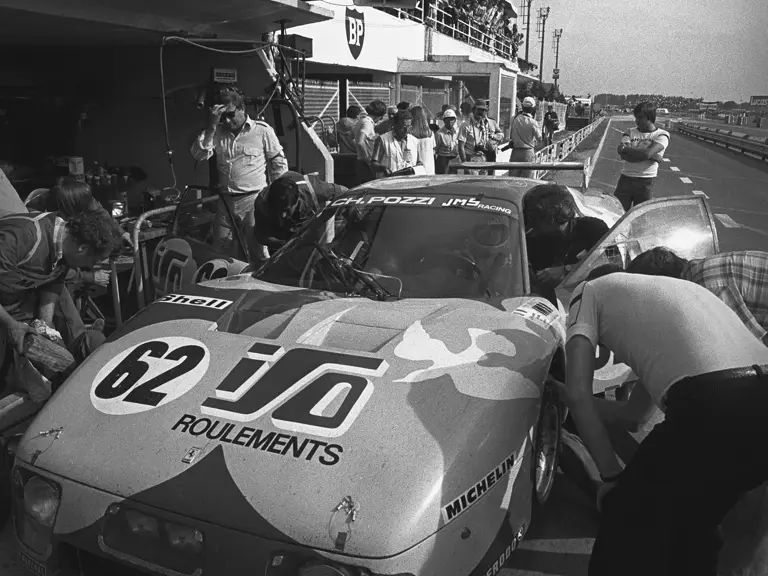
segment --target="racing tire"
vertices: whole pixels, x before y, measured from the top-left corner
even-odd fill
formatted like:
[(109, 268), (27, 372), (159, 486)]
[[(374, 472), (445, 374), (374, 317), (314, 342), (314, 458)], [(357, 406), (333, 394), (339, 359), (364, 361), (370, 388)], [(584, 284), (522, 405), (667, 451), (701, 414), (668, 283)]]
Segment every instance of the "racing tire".
[(554, 485), (558, 467), (561, 448), (562, 414), (563, 409), (556, 392), (548, 387), (544, 393), (535, 435), (532, 454), (532, 464), (533, 502), (535, 506), (544, 504), (550, 496)]

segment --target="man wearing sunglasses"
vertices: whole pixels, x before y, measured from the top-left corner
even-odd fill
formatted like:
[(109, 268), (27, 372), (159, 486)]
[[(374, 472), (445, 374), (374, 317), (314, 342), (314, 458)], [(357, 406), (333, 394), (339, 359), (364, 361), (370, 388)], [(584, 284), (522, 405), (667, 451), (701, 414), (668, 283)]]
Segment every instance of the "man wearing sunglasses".
[[(191, 155), (198, 161), (209, 160), (215, 153), (219, 177), (220, 192), (229, 196), (232, 201), (235, 219), (242, 223), (245, 235), (248, 239), (251, 259), (258, 261), (267, 255), (264, 247), (252, 244), (254, 224), (253, 210), (255, 197), (268, 187), (267, 172), (273, 182), (288, 170), (287, 161), (280, 143), (273, 128), (265, 122), (250, 118), (245, 109), (245, 99), (243, 93), (235, 87), (226, 87), (219, 91), (210, 110), (208, 125), (191, 146)], [(214, 250), (223, 251), (230, 242), (232, 235), (224, 202), (219, 201), (214, 228)]]
[(304, 223), (314, 216), (330, 201), (347, 190), (344, 186), (325, 182), (290, 170), (271, 184), (266, 193), (258, 196), (254, 204), (255, 237), (256, 241), (272, 250), (277, 250), (295, 235)]

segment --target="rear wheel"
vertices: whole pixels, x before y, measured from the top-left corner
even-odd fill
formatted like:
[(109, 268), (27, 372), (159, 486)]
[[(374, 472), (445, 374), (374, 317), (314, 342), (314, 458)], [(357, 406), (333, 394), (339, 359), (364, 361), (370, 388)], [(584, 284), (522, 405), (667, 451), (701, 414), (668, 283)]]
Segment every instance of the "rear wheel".
[(555, 480), (560, 452), (561, 436), (562, 411), (556, 394), (551, 390), (545, 390), (540, 413), (536, 429), (533, 451), (533, 483), (534, 501), (539, 504), (544, 504), (550, 496)]

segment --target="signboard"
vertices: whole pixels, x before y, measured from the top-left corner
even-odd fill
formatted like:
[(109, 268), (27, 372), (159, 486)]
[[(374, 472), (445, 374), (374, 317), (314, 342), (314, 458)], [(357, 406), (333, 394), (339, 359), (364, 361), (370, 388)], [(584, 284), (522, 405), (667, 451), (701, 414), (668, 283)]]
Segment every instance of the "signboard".
[(213, 81), (216, 83), (237, 83), (238, 78), (238, 74), (237, 69), (214, 68), (213, 73)]
[(752, 96), (750, 99), (750, 107), (768, 107), (768, 96)]

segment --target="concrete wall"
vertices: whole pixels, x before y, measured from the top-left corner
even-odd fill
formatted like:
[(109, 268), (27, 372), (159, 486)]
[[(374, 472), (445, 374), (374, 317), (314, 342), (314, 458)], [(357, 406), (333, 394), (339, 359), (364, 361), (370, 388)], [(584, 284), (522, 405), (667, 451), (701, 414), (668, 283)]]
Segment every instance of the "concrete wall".
[[(141, 167), (149, 176), (149, 185), (156, 187), (170, 186), (173, 182), (167, 159), (161, 92), (159, 46), (143, 47), (52, 48), (9, 48), (7, 53), (14, 53), (15, 58), (0, 60), (0, 87), (25, 87), (25, 91), (46, 91), (74, 104), (63, 109), (62, 117), (30, 118), (30, 131), (40, 143), (40, 154), (76, 155), (85, 157), (86, 167), (95, 160), (113, 165), (133, 165)], [(270, 80), (260, 60), (255, 56), (233, 56), (216, 54), (191, 47), (173, 45), (165, 48), (164, 68), (166, 92), (178, 89), (167, 97), (168, 126), (178, 188), (191, 183), (204, 184), (208, 183), (208, 168), (206, 162), (196, 166), (188, 152), (190, 144), (206, 121), (206, 113), (195, 107), (195, 87), (207, 84), (213, 67), (237, 68), (239, 75), (239, 86), (249, 95), (262, 95)], [(308, 135), (303, 133), (303, 156), (311, 161), (304, 171), (325, 173), (326, 160)], [(291, 164), (295, 156), (295, 124), (289, 114), (283, 114), (282, 141)], [(87, 118), (78, 129), (77, 114), (81, 103), (87, 103)], [(71, 133), (71, 137), (62, 136), (62, 131)]]

